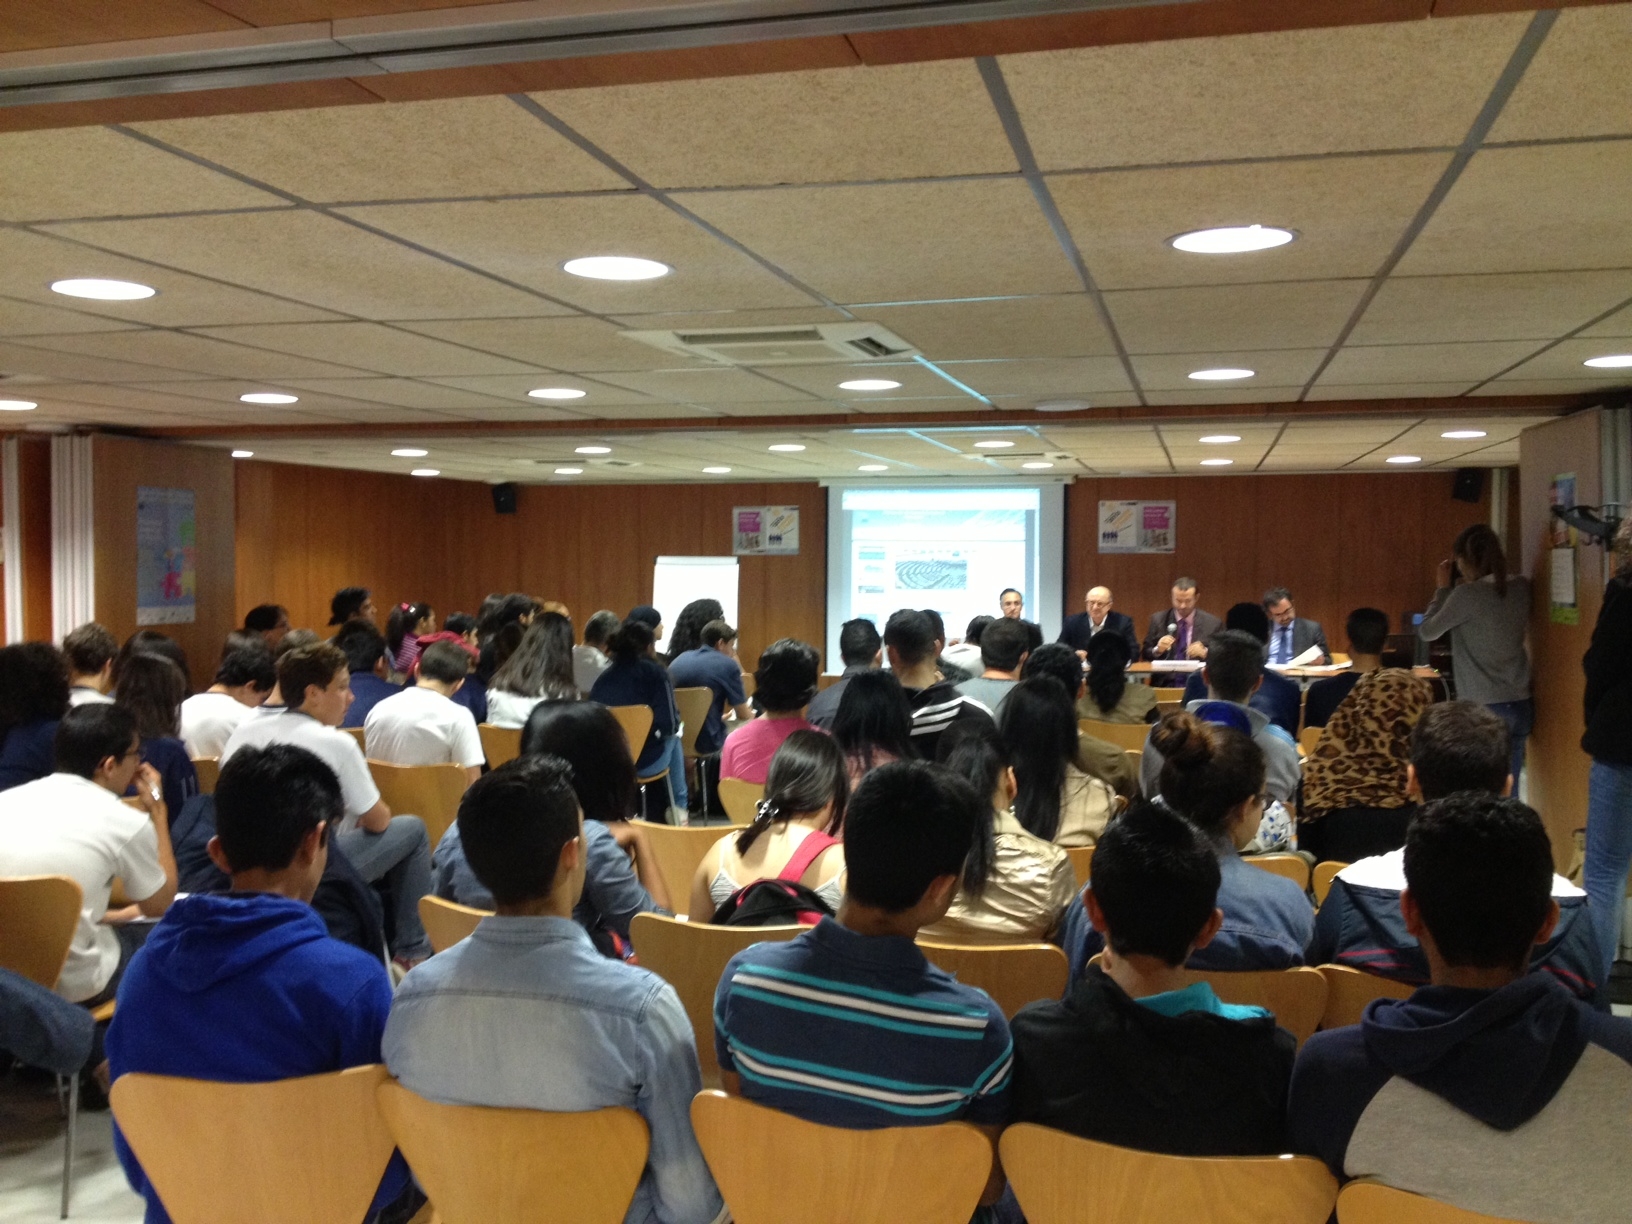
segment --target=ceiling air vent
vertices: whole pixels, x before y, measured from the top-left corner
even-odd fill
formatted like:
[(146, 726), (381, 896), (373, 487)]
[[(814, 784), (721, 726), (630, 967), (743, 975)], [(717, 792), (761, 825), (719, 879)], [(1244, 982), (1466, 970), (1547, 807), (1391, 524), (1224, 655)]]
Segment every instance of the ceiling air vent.
[(917, 355), (917, 350), (881, 325), (864, 323), (818, 324), (773, 328), (733, 328), (673, 331), (626, 331), (619, 334), (677, 355), (724, 365), (759, 366), (848, 363), (909, 360)]

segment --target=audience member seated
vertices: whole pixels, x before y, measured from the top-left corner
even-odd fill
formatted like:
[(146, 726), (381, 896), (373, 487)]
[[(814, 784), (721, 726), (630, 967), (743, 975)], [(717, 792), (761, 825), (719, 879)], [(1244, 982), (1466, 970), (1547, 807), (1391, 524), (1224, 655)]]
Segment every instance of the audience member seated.
[(1100, 964), (1088, 966), (1062, 1000), (1031, 1003), (1012, 1020), (1015, 1053), (1013, 1121), (1033, 1123), (1122, 1147), (1185, 1156), (1273, 1155), (1284, 1150), (1287, 1092), (1293, 1064), (1295, 1041), (1261, 1008), (1223, 1004), (1205, 981), (1186, 985), (1185, 966), (1218, 934), (1224, 915), (1215, 905), (1221, 879), (1218, 858), (1194, 825), (1157, 804), (1139, 803), (1107, 829), (1093, 856), (1093, 888), (1084, 895), (1089, 918), (1105, 945)]
[(0, 792), (50, 775), (54, 768), (54, 739), (59, 724), (70, 705), (69, 671), (61, 653), (45, 642), (24, 642), (0, 647)]
[[(445, 627), (439, 631), (421, 636), (419, 640), (421, 655), (433, 645), (445, 643), (458, 647), (466, 656), (471, 670), (466, 673), (464, 680), (452, 697), (453, 701), (470, 712), (475, 723), (488, 722), (488, 707), (486, 687), (474, 673), (479, 657), (479, 650), (466, 634), (455, 632)], [(418, 671), (417, 665), (410, 678), (417, 679)]]
[(581, 694), (589, 694), (600, 675), (611, 663), (605, 652), (607, 640), (621, 627), (621, 619), (611, 610), (600, 610), (593, 614), (586, 623), (583, 632), (583, 642), (572, 649), (574, 683)]
[[(1416, 986), (1429, 982), (1429, 964), (1419, 943), (1406, 928), (1398, 898), (1406, 886), (1403, 849), (1358, 860), (1339, 871), (1317, 914), (1310, 963), (1340, 963)], [(1485, 707), (1467, 702), (1446, 702), (1428, 707), (1413, 733), (1405, 790), (1412, 801), (1424, 804), (1460, 792), (1474, 791), (1496, 797), (1508, 794), (1511, 786), (1507, 724)], [(1531, 968), (1551, 974), (1578, 996), (1602, 1007), (1607, 997), (1599, 942), (1586, 893), (1555, 873), (1551, 893), (1561, 912), (1551, 937), (1532, 950)]]
[(223, 769), (238, 751), (285, 743), (313, 752), (336, 773), (341, 790), (344, 812), (332, 835), (363, 879), (382, 888), (388, 897), (392, 955), (406, 967), (429, 955), (430, 945), (418, 915), (418, 900), (430, 891), (430, 855), (425, 826), (416, 815), (393, 815), (379, 794), (357, 740), (338, 729), (352, 700), (347, 656), (335, 646), (320, 643), (286, 652), (278, 661), (279, 687), (289, 706), (283, 714), (246, 720), (231, 736), (219, 760)]
[[(1302, 694), (1298, 684), (1266, 666), (1262, 670), (1260, 685), (1246, 703), (1267, 716), (1271, 725), (1282, 731), (1289, 743), (1296, 744), (1301, 710)], [(1269, 620), (1260, 604), (1241, 603), (1232, 606), (1226, 614), (1225, 628), (1246, 632), (1262, 643), (1267, 643), (1269, 636)], [(1207, 688), (1201, 673), (1193, 673), (1187, 679), (1183, 696), (1184, 703), (1207, 699)]]
[(939, 611), (934, 609), (921, 609), (922, 613), (929, 621), (930, 631), (934, 641), (935, 669), (937, 676), (948, 684), (954, 686), (974, 677), (979, 669), (972, 664), (966, 668), (955, 663), (945, 655), (947, 636), (944, 619)]
[[(665, 637), (665, 627), (661, 611), (650, 605), (638, 605), (633, 607), (624, 619), (624, 623), (637, 622), (644, 625), (651, 630), (654, 642), (663, 641)], [(654, 645), (653, 658), (661, 665), (666, 665), (667, 656), (655, 650)]]
[[(571, 781), (584, 816), (586, 883), (572, 913), (604, 955), (628, 957), (631, 919), (641, 912), (669, 913), (671, 908), (670, 894), (641, 828), (628, 822), (637, 802), (637, 783), (629, 749), (620, 724), (605, 706), (593, 702), (553, 701), (536, 706), (522, 735), (522, 753), (558, 757), (572, 767)], [(472, 870), (464, 854), (457, 821), (445, 833), (434, 853), (436, 895), (474, 908), (493, 909), (494, 897)]]
[(1623, 1219), (1632, 1194), (1632, 1167), (1625, 1159), (1626, 1120), (1632, 1110), (1632, 1020), (1601, 1014), (1571, 994), (1552, 974), (1526, 972), (1534, 944), (1548, 940), (1557, 921), (1551, 844), (1538, 814), (1517, 801), (1466, 791), (1425, 805), (1412, 822), (1405, 847), (1401, 909), (1429, 964), (1431, 982), (1403, 1001), (1378, 1000), (1358, 1025), (1316, 1033), (1303, 1047), (1294, 1070), (1288, 1107), (1293, 1150), (1322, 1158), (1340, 1179), (1365, 1177), (1469, 1211), (1505, 1219), (1591, 1222)]
[[(140, 761), (140, 741), (130, 712), (109, 703), (91, 703), (68, 712), (55, 733), (55, 772), (0, 793), (0, 877), (65, 875), (77, 881), (83, 892), (82, 911), (55, 991), (65, 999), (94, 1008), (113, 997), (125, 969), (149, 928), (128, 920), (137, 914), (108, 911), (111, 883), (117, 875), (141, 915), (152, 918), (162, 915), (175, 895), (178, 875), (169, 837), (169, 821), (157, 772)], [(118, 800), (134, 779), (137, 784), (135, 808)]]
[(329, 627), (340, 627), (355, 621), (361, 621), (375, 626), (377, 610), (369, 590), (361, 587), (345, 587), (336, 592), (331, 601), (331, 616), (328, 622)]
[(1317, 746), (1304, 763), (1304, 786), (1298, 824), (1300, 847), (1318, 858), (1348, 863), (1402, 847), (1414, 805), (1406, 794), (1412, 731), (1433, 700), (1428, 683), (1403, 669), (1385, 668), (1364, 674), (1334, 713)]
[(903, 687), (912, 716), (912, 741), (919, 755), (928, 761), (936, 758), (940, 734), (959, 722), (991, 723), (991, 716), (983, 705), (958, 693), (951, 682), (942, 678), (937, 668), (937, 654), (940, 647), (935, 628), (937, 622), (924, 612), (904, 609), (890, 615), (882, 639), (890, 668)]
[[(290, 652), (317, 644), (322, 640), (316, 631), (308, 629), (294, 629), (285, 634), (273, 652), (274, 678), (277, 662)], [(275, 678), (273, 688), (262, 703), (251, 711), (246, 721), (280, 715), (288, 709)], [(230, 648), (253, 644), (232, 633), (228, 638), (226, 646)], [(335, 644), (344, 650), (340, 643), (347, 631), (343, 630), (336, 637)], [(372, 626), (363, 626), (367, 631), (378, 637)], [(395, 691), (396, 686), (390, 686), (385, 695)], [(346, 715), (349, 719), (356, 702)], [(379, 650), (383, 657), (383, 638)]]
[(1304, 706), (1304, 727), (1325, 727), (1332, 715), (1362, 676), (1382, 668), (1382, 654), (1391, 628), (1388, 614), (1375, 608), (1363, 607), (1350, 613), (1345, 626), (1350, 655), (1350, 666), (1341, 673), (1315, 681), (1306, 690)]
[(726, 737), (724, 714), (728, 708), (737, 720), (745, 721), (753, 717), (743, 686), (741, 666), (737, 653), (737, 631), (721, 618), (702, 626), (698, 647), (670, 657), (669, 676), (674, 688), (703, 687), (710, 689), (710, 703), (702, 728), (692, 728), (694, 750), (706, 756), (720, 752)]
[(629, 620), (606, 642), (613, 663), (596, 679), (588, 697), (607, 706), (645, 705), (653, 711), (653, 722), (644, 746), (629, 745), (636, 755), (635, 768), (639, 777), (649, 777), (666, 767), (670, 801), (675, 810), (686, 811), (689, 796), (686, 780), (679, 718), (669, 673), (655, 658), (653, 627), (641, 620)]
[(982, 670), (975, 678), (958, 684), (955, 692), (980, 702), (994, 718), (998, 717), (1004, 702), (1016, 685), (1024, 662), (1031, 650), (1027, 622), (1002, 618), (984, 629), (980, 641)]
[(442, 1103), (569, 1112), (624, 1106), (638, 1111), (651, 1132), (648, 1162), (625, 1218), (626, 1224), (707, 1224), (727, 1217), (691, 1127), (689, 1107), (701, 1084), (693, 1032), (674, 988), (649, 971), (602, 958), (573, 918), (586, 882), (586, 836), (572, 779), (579, 772), (557, 757), (534, 754), (511, 761), (478, 780), (464, 798), (456, 824), (472, 871), (493, 899), (498, 913), (483, 919), (472, 935), (409, 973), (397, 993), (383, 1044), (385, 1063), (406, 1089)]
[(811, 724), (821, 730), (831, 730), (844, 693), (855, 676), (879, 669), (882, 664), (882, 639), (874, 623), (869, 619), (857, 618), (843, 623), (839, 637), (839, 648), (843, 671), (839, 679), (816, 695), (809, 704), (806, 717)]
[(1131, 616), (1112, 610), (1113, 598), (1111, 590), (1103, 585), (1089, 589), (1085, 597), (1085, 611), (1066, 617), (1057, 641), (1070, 647), (1083, 659), (1087, 659), (1089, 643), (1094, 636), (1102, 632), (1110, 632), (1122, 638), (1127, 648), (1126, 653), (1129, 660), (1140, 659), (1140, 647)]
[(395, 606), (388, 616), (385, 632), (388, 660), (394, 672), (407, 675), (412, 673), (421, 651), (420, 639), (437, 631), (437, 619), (430, 604), (418, 602), (402, 602)]
[(990, 817), (982, 821), (980, 838), (966, 865), (960, 886), (946, 915), (920, 932), (925, 938), (963, 944), (996, 944), (1043, 941), (1052, 938), (1077, 889), (1070, 858), (1061, 848), (1026, 831), (1012, 813), (1017, 786), (1002, 739), (993, 728), (957, 728), (942, 737), (943, 764), (970, 782), (978, 794), (990, 796)]
[[(1130, 763), (1127, 751), (1118, 745), (1082, 732), (1079, 728), (1076, 768), (1109, 784), (1117, 795), (1130, 801), (1139, 795), (1139, 782), (1135, 766)], [(1082, 662), (1068, 645), (1060, 643), (1042, 645), (1029, 657), (1022, 671), (1022, 679), (1050, 676), (1059, 681), (1079, 710), (1086, 693), (1086, 682), (1082, 668)]]
[(111, 691), (117, 693), (124, 664), (135, 654), (156, 655), (170, 660), (181, 673), (183, 680), (183, 696), (189, 695), (192, 689), (190, 666), (185, 652), (177, 642), (165, 634), (154, 630), (142, 629), (128, 637), (115, 660), (112, 676), (113, 686)]
[[(328, 839), (344, 815), (340, 787), (333, 771), (309, 751), (283, 745), (241, 751), (222, 770), (215, 795), (216, 835), (210, 844), (211, 857), (231, 878), (231, 892), (181, 897), (157, 925), (125, 974), (106, 1044), (111, 1078), (133, 1072), (237, 1083), (276, 1081), (377, 1063), (392, 997), (391, 981), (380, 959), (332, 938), (309, 904), (323, 873)], [(146, 1199), (146, 1224), (167, 1224), (168, 1214), (133, 1152), (115, 1128), (116, 1151), (132, 1187)], [(394, 1156), (376, 1194), (374, 1209), (390, 1203), (409, 1185), (406, 1165)]]
[(261, 604), (251, 609), (245, 616), (241, 631), (259, 636), (269, 650), (276, 650), (283, 638), (291, 629), (288, 613), (284, 606), (273, 604)]
[(479, 653), (479, 645), (477, 633), (477, 617), (463, 612), (453, 612), (444, 618), (442, 632), (456, 634), (473, 653)]
[(333, 639), (333, 644), (345, 654), (348, 662), (348, 682), (353, 698), (341, 726), (362, 728), (368, 715), (378, 703), (402, 691), (402, 686), (390, 681), (385, 639), (374, 625), (364, 620), (354, 620), (345, 624)]
[(1085, 653), (1088, 669), (1086, 680), (1087, 694), (1075, 703), (1078, 718), (1121, 724), (1153, 723), (1158, 717), (1156, 692), (1150, 685), (1129, 683), (1126, 671), (1133, 657), (1129, 652), (1126, 638), (1117, 632), (1098, 633), (1089, 638)]
[(1260, 605), (1273, 623), (1268, 643), (1268, 662), (1283, 665), (1289, 664), (1312, 647), (1318, 647), (1321, 654), (1311, 662), (1316, 666), (1328, 662), (1330, 655), (1323, 628), (1319, 622), (1297, 616), (1291, 593), (1286, 587), (1274, 587), (1265, 592)]
[[(670, 666), (682, 655), (695, 650), (704, 645), (703, 630), (711, 622), (724, 620), (724, 607), (719, 601), (711, 598), (702, 598), (690, 602), (683, 607), (668, 638), (666, 653), (660, 661), (666, 666)], [(675, 687), (683, 687), (677, 682)]]
[(978, 674), (983, 666), (980, 648), (981, 638), (986, 628), (998, 619), (989, 615), (977, 615), (971, 619), (966, 627), (963, 640), (946, 646), (940, 654), (943, 659), (963, 671)]
[(995, 1159), (996, 1137), (1008, 1115), (1012, 1045), (1003, 1012), (983, 991), (964, 985), (928, 962), (914, 942), (919, 930), (946, 915), (979, 835), (986, 798), (955, 773), (928, 762), (896, 762), (868, 774), (851, 798), (845, 821), (846, 894), (837, 916), (786, 942), (761, 943), (735, 956), (724, 971), (715, 1000), (715, 1043), (726, 1091), (819, 1124), (862, 1129), (966, 1121), (984, 1129), (994, 1141), (994, 1170), (984, 1201), (994, 1202), (1004, 1183)]
[(453, 700), (468, 675), (471, 659), (461, 647), (450, 642), (434, 642), (417, 659), (418, 684), (378, 703), (364, 724), (366, 756), (370, 759), (398, 765), (433, 765), (450, 763), (463, 767), (470, 782), (480, 776), (485, 757), (477, 727), (470, 711)]
[(489, 595), (479, 610), (477, 630), (479, 654), (476, 676), (486, 685), (519, 642), (526, 629), (542, 609), (531, 596), (519, 593), (506, 595)]
[(830, 728), (834, 741), (843, 752), (852, 789), (871, 770), (896, 760), (918, 758), (912, 739), (912, 713), (900, 683), (892, 673), (879, 669), (852, 677), (848, 682)]
[(1032, 836), (1066, 847), (1093, 846), (1117, 807), (1109, 784), (1082, 771), (1077, 765), (1078, 729), (1072, 699), (1053, 676), (1040, 676), (1021, 682), (1010, 697), (997, 724), (1018, 785), (1013, 806), (1015, 819)]
[(70, 690), (69, 707), (87, 703), (111, 701), (109, 691), (112, 686), (113, 663), (119, 652), (118, 643), (110, 631), (98, 623), (90, 622), (75, 628), (63, 638), (61, 650), (69, 670)]
[(254, 645), (239, 645), (225, 651), (208, 690), (188, 697), (182, 704), (180, 714), (180, 734), (190, 758), (219, 757), (233, 730), (267, 699), (276, 684), (276, 673), (272, 651), (257, 640)]
[(814, 730), (804, 717), (805, 708), (816, 693), (819, 673), (819, 655), (809, 644), (790, 638), (776, 640), (762, 652), (755, 673), (755, 701), (762, 715), (727, 735), (720, 762), (720, 778), (738, 778), (757, 784), (766, 783), (770, 762), (783, 742), (797, 730)]
[(830, 737), (814, 730), (795, 731), (778, 748), (769, 767), (764, 794), (750, 827), (717, 841), (705, 855), (690, 885), (689, 920), (708, 923), (739, 890), (758, 880), (781, 879), (799, 883), (812, 890), (830, 913), (837, 913), (843, 894), (843, 857), (840, 840), (849, 788), (844, 753)]
[(488, 721), (497, 727), (522, 728), (534, 706), (545, 700), (572, 700), (580, 695), (573, 676), (573, 633), (570, 620), (558, 613), (545, 612), (538, 615), (526, 630), (517, 648), (494, 674), (488, 686)]
[(159, 773), (167, 811), (179, 815), (184, 803), (199, 792), (199, 780), (185, 744), (180, 737), (180, 709), (187, 697), (186, 682), (181, 672), (169, 659), (139, 651), (125, 661), (116, 693), (116, 703), (131, 713), (142, 741), (141, 760)]

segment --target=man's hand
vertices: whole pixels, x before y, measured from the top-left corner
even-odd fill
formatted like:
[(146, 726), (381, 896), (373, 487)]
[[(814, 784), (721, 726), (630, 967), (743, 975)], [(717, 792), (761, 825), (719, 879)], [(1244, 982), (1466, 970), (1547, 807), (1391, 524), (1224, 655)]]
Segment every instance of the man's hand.
[(1168, 655), (1176, 644), (1176, 639), (1172, 634), (1162, 636), (1157, 642), (1155, 652), (1158, 655)]
[(132, 781), (137, 793), (134, 797), (143, 811), (156, 821), (163, 821), (167, 824), (167, 812), (163, 798), (161, 774), (150, 764), (142, 763)]
[(1206, 645), (1200, 642), (1192, 642), (1189, 646), (1187, 652), (1187, 657), (1196, 660), (1206, 660), (1208, 652)]
[(606, 822), (606, 827), (613, 837), (617, 845), (633, 858), (639, 850), (644, 848), (644, 833), (625, 820)]

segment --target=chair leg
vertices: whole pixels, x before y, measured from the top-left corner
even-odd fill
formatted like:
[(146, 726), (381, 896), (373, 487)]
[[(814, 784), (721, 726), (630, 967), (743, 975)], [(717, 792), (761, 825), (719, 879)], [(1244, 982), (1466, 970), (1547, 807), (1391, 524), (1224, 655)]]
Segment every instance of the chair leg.
[(77, 1132), (77, 1121), (80, 1087), (78, 1074), (69, 1076), (69, 1102), (68, 1117), (65, 1139), (60, 1218), (68, 1219)]

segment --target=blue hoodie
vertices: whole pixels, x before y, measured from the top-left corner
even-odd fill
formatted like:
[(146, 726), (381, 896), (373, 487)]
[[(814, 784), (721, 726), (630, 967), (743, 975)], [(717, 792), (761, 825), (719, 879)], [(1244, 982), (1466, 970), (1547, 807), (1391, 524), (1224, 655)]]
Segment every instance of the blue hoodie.
[[(321, 918), (305, 903), (268, 893), (196, 894), (177, 900), (128, 965), (118, 991), (116, 1013), (105, 1039), (111, 1077), (140, 1072), (227, 1082), (265, 1082), (382, 1062), (380, 1044), (392, 1000), (391, 982), (381, 961), (329, 936)], [(115, 1148), (132, 1187), (147, 1199), (146, 1224), (169, 1224), (169, 1217), (117, 1127)], [(375, 1201), (375, 1209), (393, 1200), (405, 1187), (408, 1175), (400, 1156), (393, 1156)]]

